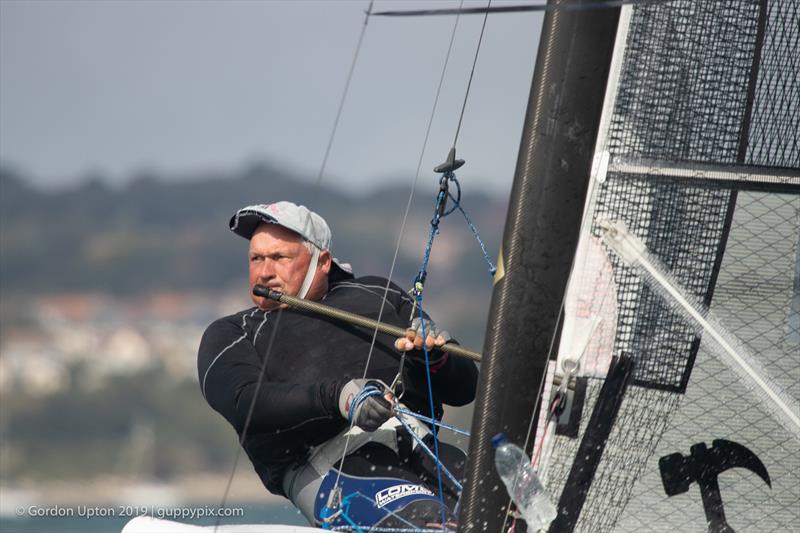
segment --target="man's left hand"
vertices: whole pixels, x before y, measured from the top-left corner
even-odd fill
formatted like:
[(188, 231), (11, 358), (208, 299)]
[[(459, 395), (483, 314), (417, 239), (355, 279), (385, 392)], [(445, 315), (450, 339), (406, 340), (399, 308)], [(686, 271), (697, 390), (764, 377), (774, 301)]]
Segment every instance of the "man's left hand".
[(367, 379), (352, 379), (343, 386), (339, 396), (339, 408), (341, 415), (355, 425), (368, 432), (375, 431), (393, 415), (393, 396), (386, 385), (379, 380)]

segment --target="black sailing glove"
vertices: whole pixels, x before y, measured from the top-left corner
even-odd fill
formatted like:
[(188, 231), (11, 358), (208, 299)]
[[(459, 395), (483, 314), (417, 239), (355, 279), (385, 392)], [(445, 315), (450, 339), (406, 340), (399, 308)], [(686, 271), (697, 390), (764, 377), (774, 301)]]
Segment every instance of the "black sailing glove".
[(426, 343), (428, 347), (428, 362), (432, 371), (437, 370), (446, 363), (448, 356), (445, 352), (434, 348), (434, 345), (440, 345), (451, 341), (451, 336), (447, 331), (438, 329), (435, 323), (430, 319), (425, 319), (423, 329), (423, 321), (418, 317), (412, 320), (411, 324), (407, 329), (407, 333), (405, 338), (413, 342), (416, 348), (409, 350), (404, 350), (399, 346), (400, 342), (396, 343), (396, 347), (402, 351), (407, 351), (408, 357), (424, 364), (425, 360), (425, 354), (423, 349), (423, 338), (427, 339), (435, 339)]
[(393, 415), (391, 403), (383, 397), (388, 387), (380, 380), (354, 379), (345, 384), (339, 396), (339, 410), (342, 416), (355, 425), (368, 432), (375, 431)]

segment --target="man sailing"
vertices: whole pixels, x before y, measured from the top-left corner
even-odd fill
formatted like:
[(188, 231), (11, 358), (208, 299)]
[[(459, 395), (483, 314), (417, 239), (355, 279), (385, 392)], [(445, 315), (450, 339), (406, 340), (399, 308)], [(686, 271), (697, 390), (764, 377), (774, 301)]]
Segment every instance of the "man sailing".
[[(379, 333), (372, 347), (373, 333), (324, 317), (288, 309), (278, 314), (279, 303), (252, 293), (255, 285), (326, 304), (400, 327), (419, 326), (413, 301), (397, 286), (380, 277), (355, 277), (331, 255), (331, 230), (322, 217), (306, 208), (286, 201), (241, 208), (230, 220), (230, 230), (249, 240), (249, 287), (254, 307), (217, 320), (208, 327), (199, 347), (198, 368), (201, 390), (208, 403), (234, 427), (251, 462), (268, 491), (288, 497), (312, 524), (348, 524), (347, 517), (362, 528), (423, 526), (441, 522), (442, 512), (438, 495), (437, 465), (393, 415), (395, 400), (386, 384), (393, 382), (401, 369), (402, 405), (416, 413), (431, 415), (420, 327), (412, 327), (398, 340)], [(443, 417), (443, 404), (461, 406), (474, 400), (478, 370), (473, 362), (432, 351), (430, 369), (436, 419)], [(440, 461), (459, 479), (463, 475), (464, 453), (456, 448), (439, 442)], [(458, 493), (452, 481), (444, 479), (445, 518), (452, 521)], [(440, 346), (449, 339), (426, 318), (427, 347)], [(428, 427), (406, 416), (417, 436), (432, 449), (432, 436)], [(400, 368), (401, 352), (407, 353), (405, 364)], [(365, 396), (365, 388), (380, 393)]]

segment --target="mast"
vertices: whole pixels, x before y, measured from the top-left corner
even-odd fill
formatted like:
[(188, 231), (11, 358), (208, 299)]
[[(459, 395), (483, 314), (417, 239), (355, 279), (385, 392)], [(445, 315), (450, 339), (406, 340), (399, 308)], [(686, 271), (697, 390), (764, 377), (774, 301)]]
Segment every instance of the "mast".
[[(461, 501), (458, 532), (501, 531), (509, 500), (501, 482), (495, 470), (490, 438), (504, 431), (512, 442), (523, 443), (535, 422), (537, 397), (543, 380), (578, 239), (619, 15), (620, 8), (560, 10), (556, 7), (546, 12), (531, 88), (495, 282), (471, 434), (468, 475)], [(581, 0), (587, 7), (603, 0)], [(533, 445), (532, 437), (526, 444), (529, 452)], [(551, 0), (548, 6), (559, 6), (559, 2)]]

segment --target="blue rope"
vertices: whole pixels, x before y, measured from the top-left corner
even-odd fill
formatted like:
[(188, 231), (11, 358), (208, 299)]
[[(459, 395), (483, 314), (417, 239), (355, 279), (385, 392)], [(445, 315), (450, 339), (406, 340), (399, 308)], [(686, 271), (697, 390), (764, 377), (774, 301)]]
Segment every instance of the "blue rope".
[[(484, 242), (481, 238), (476, 227), (467, 213), (460, 204), (460, 193), (458, 199), (454, 198), (450, 193), (450, 198), (453, 200), (455, 208), (457, 208), (463, 215), (469, 227), (476, 239), (481, 249), (484, 259), (488, 266), (490, 275), (494, 276), (497, 270), (488, 253)], [(457, 184), (460, 192), (460, 186), (454, 174), (451, 179)]]
[(470, 436), (470, 433), (457, 427), (425, 416), (401, 407), (395, 407), (395, 412), (400, 414), (407, 415), (427, 423), (433, 424), (461, 435)]
[(440, 533), (451, 530), (443, 529), (423, 529), (416, 526), (398, 514), (388, 509), (382, 509), (387, 515), (395, 517), (399, 521), (409, 526), (408, 528), (386, 528), (371, 526), (360, 526), (351, 519), (348, 514), (351, 499), (357, 498), (361, 498), (369, 502), (373, 507), (377, 508), (374, 500), (366, 496), (360, 492), (356, 491), (347, 495), (342, 499), (340, 516), (350, 524), (324, 527), (328, 524), (323, 525), (323, 529), (329, 529), (333, 531), (357, 531), (360, 533), (364, 533), (362, 527), (367, 528), (370, 533)]
[[(369, 533), (446, 533), (454, 531), (446, 528), (442, 529), (436, 529), (408, 528), (397, 528), (375, 527), (369, 527)], [(337, 526), (332, 529), (332, 531), (351, 531), (350, 526)]]
[(377, 386), (371, 385), (367, 385), (360, 390), (351, 403), (348, 413), (348, 421), (352, 423), (356, 411), (359, 405), (365, 401), (369, 397), (378, 395), (382, 396), (384, 393)]
[[(437, 466), (437, 477), (439, 496), (441, 506), (442, 528), (446, 522), (445, 507), (441, 474), (442, 466), (439, 457), (438, 440), (436, 426), (432, 425), (432, 430), (435, 454), (434, 458)], [(425, 358), (425, 363), (429, 400), (429, 404), (431, 412), (431, 418), (435, 418), (435, 409), (433, 401), (433, 396), (429, 358), (429, 351), (427, 347), (427, 343), (423, 341), (423, 347)], [(421, 325), (421, 332), (423, 340), (427, 338), (425, 330), (425, 323), (422, 305), (422, 292), (416, 294), (416, 300), (419, 310)]]
[(416, 294), (422, 292), (427, 274), (427, 269), (434, 239), (436, 235), (439, 231), (438, 227), (442, 217), (441, 208), (448, 194), (446, 186), (447, 174), (442, 179), (439, 193), (437, 195), (435, 207), (434, 216), (430, 223), (430, 229), (427, 243), (424, 252), (423, 261), (417, 276), (414, 288)]
[[(440, 465), (438, 458), (434, 453), (414, 431), (402, 417), (403, 416), (397, 416), (397, 418), (419, 446), (433, 459)], [(463, 492), (463, 487), (459, 481), (455, 477), (444, 465), (441, 465), (441, 469), (450, 480), (456, 485), (458, 492)], [(441, 491), (441, 484), (440, 489)]]
[[(468, 213), (461, 205), (461, 188), (460, 183), (453, 172), (446, 172), (440, 180), (440, 189), (437, 195), (435, 206), (434, 215), (430, 223), (430, 228), (421, 266), (414, 284), (414, 294), (421, 294), (427, 275), (427, 269), (434, 239), (439, 232), (439, 226), (441, 219), (458, 209), (463, 216), (479, 245), (490, 275), (494, 276), (497, 270), (475, 225)], [(448, 191), (448, 182), (452, 182), (456, 185), (457, 191), (456, 197)], [(442, 209), (448, 196), (452, 201), (454, 205), (448, 210)]]
[[(489, 268), (489, 273), (493, 276), (496, 272), (496, 268), (488, 254), (486, 247), (469, 215), (460, 205), (461, 195), (461, 187), (452, 170), (444, 173), (440, 180), (440, 187), (436, 199), (434, 215), (430, 223), (430, 229), (424, 252), (422, 264), (415, 280), (413, 292), (418, 307), (421, 324), (421, 335), (423, 339), (427, 338), (425, 330), (425, 318), (422, 307), (422, 295), (434, 239), (439, 232), (439, 225), (442, 218), (450, 214), (456, 209), (461, 212), (479, 244), (485, 260)], [(461, 492), (462, 486), (455, 478), (441, 463), (439, 456), (437, 427), (445, 427), (459, 433), (469, 435), (462, 430), (444, 425), (436, 420), (430, 370), (430, 360), (427, 343), (423, 343), (431, 418), (424, 420), (431, 424), (434, 446), (434, 453), (430, 450), (408, 426), (401, 416), (397, 417), (413, 437), (434, 460), (437, 468), (437, 478), (442, 517), (442, 528), (446, 522), (445, 507), (441, 473), (443, 469)], [(457, 186), (457, 195), (453, 196), (448, 189), (450, 180)], [(448, 196), (453, 200), (453, 206), (448, 210), (443, 209)]]
[[(417, 527), (401, 528), (403, 527), (373, 527), (375, 526), (369, 528), (369, 533), (446, 533), (453, 530), (451, 529), (421, 529)], [(330, 531), (352, 531), (351, 526), (337, 526)], [(359, 532), (358, 526), (354, 526)]]
[(358, 533), (364, 533), (364, 531), (349, 517), (347, 513), (343, 512), (341, 515), (350, 525), (350, 527), (354, 528)]
[[(383, 508), (383, 511), (388, 515), (393, 517), (411, 528), (410, 531), (419, 531), (418, 527), (398, 514), (388, 509)], [(367, 501), (375, 508), (378, 509), (375, 500), (366, 496), (362, 493), (357, 491), (348, 495), (345, 500), (352, 498), (358, 497)], [(370, 527), (369, 529), (371, 533), (377, 529)], [(395, 529), (403, 529), (405, 528), (392, 528)], [(407, 531), (410, 529), (405, 529)]]

